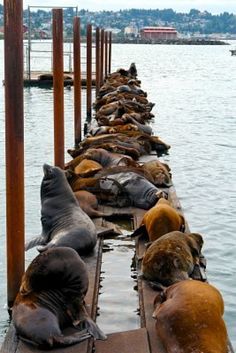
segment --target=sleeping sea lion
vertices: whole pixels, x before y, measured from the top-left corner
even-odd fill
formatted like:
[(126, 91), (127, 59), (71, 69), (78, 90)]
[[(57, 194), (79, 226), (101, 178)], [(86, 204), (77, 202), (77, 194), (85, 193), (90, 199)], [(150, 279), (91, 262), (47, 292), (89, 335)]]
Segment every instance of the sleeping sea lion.
[(94, 224), (85, 212), (81, 209), (77, 200), (66, 178), (65, 172), (62, 169), (44, 164), (43, 168), (44, 172), (44, 176), (41, 185), (41, 212), (42, 234), (39, 236), (26, 243), (25, 249), (27, 250), (37, 245), (45, 245), (37, 249), (43, 251), (51, 247), (60, 246), (65, 246), (73, 248), (81, 255), (92, 251), (96, 244), (97, 240), (97, 232)]
[(169, 201), (161, 197), (154, 206), (146, 212), (142, 220), (140, 225), (134, 232), (131, 236), (135, 236), (143, 234), (148, 236), (149, 241), (152, 242), (159, 238), (163, 235), (170, 232), (175, 231), (184, 231), (185, 223), (184, 217), (171, 206)]
[(103, 212), (99, 211), (98, 210), (98, 201), (95, 195), (85, 190), (78, 190), (80, 191), (76, 191), (75, 194), (76, 197), (79, 202), (80, 206), (85, 213), (91, 218), (99, 217), (103, 217), (106, 216)]
[(165, 286), (169, 286), (176, 282), (188, 279), (193, 272), (195, 264), (200, 262), (201, 249), (203, 244), (203, 240), (201, 235), (197, 233), (183, 233), (178, 231), (174, 231), (161, 236), (149, 246), (144, 255), (142, 261), (142, 271), (143, 275), (147, 280), (159, 283)]
[[(88, 273), (85, 264), (76, 251), (70, 248), (62, 247), (50, 249), (38, 255), (31, 263), (23, 276), (20, 290), (13, 305), (12, 314), (13, 323), (20, 338), (29, 343), (45, 348), (51, 348), (70, 345), (78, 343), (92, 336), (97, 339), (103, 339), (107, 338), (89, 316), (84, 305), (84, 299), (88, 289)], [(78, 330), (67, 336), (63, 335), (61, 330), (72, 325)]]
[(171, 286), (166, 289), (156, 297), (154, 304), (155, 309), (152, 317), (156, 320), (156, 331), (167, 353), (227, 353), (227, 330), (223, 319), (224, 305), (222, 297), (220, 293), (216, 288), (209, 284), (194, 280), (185, 280)]

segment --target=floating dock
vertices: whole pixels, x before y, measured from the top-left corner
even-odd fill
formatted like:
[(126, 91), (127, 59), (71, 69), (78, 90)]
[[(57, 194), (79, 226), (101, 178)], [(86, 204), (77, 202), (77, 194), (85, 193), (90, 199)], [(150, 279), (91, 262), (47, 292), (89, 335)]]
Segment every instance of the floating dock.
[[(24, 257), (24, 221), (24, 204), (22, 197), (24, 193), (23, 178), (23, 149), (24, 145), (23, 132), (23, 118), (22, 65), (23, 61), (21, 56), (22, 22), (18, 15), (22, 13), (22, 4), (9, 0), (6, 4), (5, 13), (9, 20), (6, 24), (6, 40), (10, 43), (17, 43), (18, 45), (6, 49), (6, 56), (11, 59), (6, 64), (6, 97), (7, 107), (6, 111), (7, 129), (6, 137), (7, 141), (6, 153), (12, 163), (7, 166), (7, 178), (8, 214), (8, 262), (10, 270), (8, 274), (8, 303), (12, 303), (20, 284), (18, 280), (22, 277)], [(139, 328), (109, 334), (106, 341), (95, 341), (91, 339), (75, 345), (64, 348), (50, 350), (51, 352), (66, 353), (167, 353), (159, 340), (155, 327), (155, 321), (152, 317), (153, 309), (153, 301), (157, 293), (149, 285), (147, 281), (140, 276), (141, 270), (141, 259), (144, 253), (146, 240), (138, 236), (135, 241), (136, 252), (135, 259), (137, 274), (137, 285), (139, 301), (139, 313), (140, 319)], [(101, 267), (103, 259), (103, 240), (111, 234), (117, 219), (126, 221), (135, 229), (139, 226), (146, 210), (133, 207), (111, 207), (101, 203), (98, 209), (111, 215), (108, 224), (107, 218), (101, 217), (93, 221), (98, 229), (103, 229), (98, 239), (96, 247), (92, 255), (82, 258), (88, 267), (89, 279), (89, 289), (85, 298), (87, 309), (93, 320), (96, 321), (98, 307), (101, 272)], [(41, 353), (46, 352), (18, 338), (13, 324), (11, 324), (1, 349), (1, 353)], [(55, 110), (55, 118), (63, 115), (60, 98), (63, 91), (63, 80), (60, 80), (63, 75), (62, 64), (59, 69), (54, 79), (62, 83), (59, 87), (55, 84), (55, 91), (54, 100), (58, 105)], [(64, 151), (61, 147), (63, 139), (63, 135), (61, 140), (55, 139), (56, 144), (55, 151), (55, 165), (64, 167)], [(181, 213), (183, 213), (173, 184), (168, 189), (168, 199), (173, 207)], [(136, 159), (142, 164), (150, 160), (157, 160), (157, 151), (152, 150)], [(57, 28), (62, 29), (62, 22), (56, 22), (59, 14), (62, 21), (61, 10), (57, 8), (54, 12)], [(76, 329), (69, 327), (63, 331), (64, 336), (70, 334)], [(228, 353), (233, 353), (233, 348), (228, 340)], [(19, 65), (12, 76), (12, 68), (14, 64)], [(91, 118), (90, 111), (91, 105), (89, 100), (88, 118)], [(60, 130), (56, 127), (55, 136), (58, 137)], [(21, 36), (18, 41), (13, 40), (16, 35)], [(17, 190), (15, 186), (15, 180), (19, 181)], [(19, 222), (19, 217), (22, 222), (13, 224), (13, 220)], [(17, 74), (17, 85), (15, 85), (15, 74)], [(97, 82), (103, 81), (103, 74)], [(100, 62), (103, 69), (104, 58)], [(14, 189), (14, 197), (9, 197)], [(187, 223), (184, 231), (189, 231)], [(19, 234), (17, 243), (14, 237)], [(167, 192), (167, 188), (158, 188)], [(16, 26), (16, 30), (11, 29)], [(16, 129), (11, 129), (12, 125)], [(11, 95), (14, 90), (13, 98)], [(16, 168), (16, 160), (18, 168)], [(16, 220), (16, 212), (18, 216)]]
[[(27, 74), (24, 75), (24, 86), (27, 87), (52, 87), (53, 85), (53, 73), (49, 72), (47, 72), (31, 71), (31, 75), (29, 79)], [(69, 72), (64, 72), (64, 86), (73, 86), (74, 84), (74, 74)], [(81, 86), (86, 88), (87, 84), (87, 80), (86, 73), (82, 73), (81, 76)], [(92, 86), (96, 86), (96, 78), (95, 73), (92, 73)]]

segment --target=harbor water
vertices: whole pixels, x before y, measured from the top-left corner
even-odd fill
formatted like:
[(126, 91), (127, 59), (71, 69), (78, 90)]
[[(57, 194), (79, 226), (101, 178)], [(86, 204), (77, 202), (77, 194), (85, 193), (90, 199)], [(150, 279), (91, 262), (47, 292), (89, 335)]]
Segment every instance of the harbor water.
[[(207, 270), (208, 280), (219, 289), (223, 296), (225, 304), (225, 318), (231, 343), (236, 347), (236, 188), (236, 57), (230, 55), (230, 46), (194, 46), (114, 44), (112, 48), (112, 72), (120, 67), (126, 68), (134, 61), (138, 70), (138, 76), (142, 83), (142, 87), (148, 94), (148, 99), (156, 104), (153, 110), (156, 119), (152, 124), (154, 133), (171, 145), (170, 153), (162, 159), (170, 164), (176, 190), (191, 230), (202, 234), (204, 241), (203, 252), (207, 260)], [(25, 109), (25, 169), (26, 235), (27, 239), (40, 233), (40, 187), (43, 163), (53, 163), (53, 112), (52, 89), (34, 88), (24, 88)], [(4, 87), (1, 83), (0, 88), (0, 342), (2, 342), (8, 323), (6, 287), (5, 201), (5, 146), (4, 123)], [(121, 288), (126, 293), (127, 280), (122, 282), (125, 265), (130, 268), (134, 249), (129, 242), (114, 241), (113, 246), (119, 246), (114, 252), (114, 256), (123, 260), (115, 267)], [(73, 86), (71, 90), (65, 88), (65, 109), (66, 149), (73, 147)], [(132, 312), (133, 317), (127, 319), (131, 330), (137, 323), (137, 313), (131, 301), (127, 301), (125, 311)], [(104, 307), (102, 311), (109, 317), (109, 310), (112, 311), (112, 301), (102, 299), (105, 295), (101, 289), (101, 300)], [(111, 252), (105, 257), (104, 278), (110, 266), (115, 266)], [(0, 83), (3, 79), (3, 41), (0, 41)], [(37, 250), (30, 250), (26, 255), (26, 267), (36, 254)], [(111, 332), (117, 329), (101, 322), (101, 327), (109, 327)], [(123, 261), (125, 253), (129, 254), (129, 263)], [(83, 105), (83, 116), (85, 116), (85, 110)], [(124, 298), (120, 298), (122, 306)], [(112, 274), (110, 286), (112, 289)], [(124, 294), (127, 298), (130, 294)], [(119, 331), (121, 327), (117, 323)], [(126, 324), (125, 329), (129, 329)]]

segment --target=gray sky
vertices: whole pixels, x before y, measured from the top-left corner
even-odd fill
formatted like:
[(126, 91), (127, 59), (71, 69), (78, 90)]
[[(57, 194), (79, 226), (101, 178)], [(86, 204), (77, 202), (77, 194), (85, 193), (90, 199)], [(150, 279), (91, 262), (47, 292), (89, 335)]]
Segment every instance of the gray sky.
[[(188, 12), (192, 8), (202, 10), (206, 10), (214, 14), (220, 13), (225, 11), (236, 14), (236, 0), (164, 0), (166, 1), (160, 0), (104, 0), (88, 0), (84, 1), (72, 0), (23, 0), (25, 9), (28, 5), (33, 6), (77, 6), (77, 4), (79, 9), (83, 9), (82, 8), (96, 11), (103, 10), (112, 10), (114, 11), (122, 9), (138, 8), (142, 8), (149, 9), (149, 8), (156, 9), (172, 8), (178, 12)], [(0, 0), (0, 3), (3, 4), (3, 0)]]

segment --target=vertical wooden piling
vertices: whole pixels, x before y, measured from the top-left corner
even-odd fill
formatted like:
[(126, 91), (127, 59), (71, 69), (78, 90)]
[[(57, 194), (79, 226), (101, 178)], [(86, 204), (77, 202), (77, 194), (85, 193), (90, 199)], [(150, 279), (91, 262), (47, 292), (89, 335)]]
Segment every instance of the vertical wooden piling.
[(7, 286), (8, 306), (11, 307), (20, 286), (21, 278), (24, 272), (24, 176), (24, 118), (23, 95), (23, 5), (22, 0), (4, 0), (4, 41), (5, 45), (4, 49), (5, 63), (5, 106), (6, 126), (5, 135), (6, 145), (6, 221), (7, 243)]
[(87, 79), (87, 121), (89, 122), (91, 121), (92, 113), (92, 26), (93, 25), (89, 24), (87, 26), (87, 55), (86, 59), (87, 75), (86, 81)]
[(63, 51), (63, 14), (62, 9), (52, 9), (53, 15), (53, 81), (54, 115), (54, 161), (55, 165), (64, 168), (64, 74)]
[(103, 85), (104, 77), (104, 29), (102, 29), (101, 32), (101, 46), (100, 61), (101, 65), (100, 66), (100, 86)]
[(105, 64), (104, 62), (105, 68), (105, 77), (107, 77), (108, 71), (108, 33), (109, 32), (105, 31)]
[(100, 30), (98, 26), (96, 29), (96, 95), (98, 94), (100, 86)]
[(112, 33), (110, 30), (109, 35), (109, 53), (108, 68), (108, 73), (111, 73), (111, 66), (112, 50)]
[(76, 17), (75, 16), (73, 23), (73, 40), (74, 62), (74, 134), (75, 146), (77, 146), (81, 140), (81, 49), (80, 26), (80, 18)]

